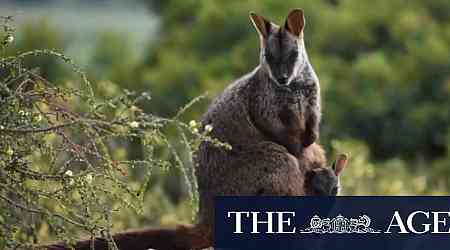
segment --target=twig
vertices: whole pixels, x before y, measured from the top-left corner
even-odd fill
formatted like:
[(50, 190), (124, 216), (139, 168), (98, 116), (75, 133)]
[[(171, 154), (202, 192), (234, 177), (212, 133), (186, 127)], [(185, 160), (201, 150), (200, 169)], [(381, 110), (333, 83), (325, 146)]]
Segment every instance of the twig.
[(73, 121), (63, 124), (61, 124), (44, 128), (28, 129), (10, 129), (6, 128), (4, 129), (0, 129), (0, 132), (13, 133), (39, 133), (51, 131), (59, 129), (65, 127), (70, 126), (78, 122), (79, 121)]

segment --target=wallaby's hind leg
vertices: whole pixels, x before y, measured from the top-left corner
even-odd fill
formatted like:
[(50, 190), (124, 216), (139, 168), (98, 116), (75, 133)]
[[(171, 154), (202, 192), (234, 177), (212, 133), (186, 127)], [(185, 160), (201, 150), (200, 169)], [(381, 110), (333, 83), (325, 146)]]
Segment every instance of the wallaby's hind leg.
[(286, 150), (286, 148), (275, 143), (269, 142), (263, 142), (256, 145), (252, 145), (250, 149), (246, 150), (240, 154), (238, 159), (230, 167), (229, 174), (223, 180), (227, 183), (233, 183), (227, 185), (229, 190), (222, 190), (225, 195), (263, 195), (286, 196), (299, 196), (304, 195), (304, 174), (303, 169), (299, 167), (298, 160)]
[[(302, 196), (306, 195), (304, 186), (306, 169), (302, 166), (299, 166), (299, 161), (282, 146), (273, 142), (265, 141), (241, 150), (230, 157), (228, 162), (224, 162), (221, 164), (227, 164), (227, 169), (220, 174), (208, 176), (215, 185), (210, 185), (207, 190), (201, 190), (200, 199), (199, 219), (203, 223), (213, 225), (214, 221), (214, 196), (253, 196), (257, 195), (274, 196)], [(312, 157), (316, 154), (311, 153), (305, 156)], [(314, 151), (319, 153), (324, 151)]]

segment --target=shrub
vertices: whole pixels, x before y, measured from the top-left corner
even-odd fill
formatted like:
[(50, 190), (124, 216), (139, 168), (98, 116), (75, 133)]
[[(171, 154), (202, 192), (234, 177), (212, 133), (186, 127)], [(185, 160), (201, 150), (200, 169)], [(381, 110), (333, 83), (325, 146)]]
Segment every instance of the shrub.
[[(182, 114), (201, 98), (196, 98), (180, 110), (175, 116), (167, 118), (144, 112), (139, 105), (150, 100), (150, 95), (146, 93), (138, 94), (126, 90), (120, 95), (102, 99), (96, 98), (92, 86), (85, 73), (63, 54), (50, 50), (33, 50), (0, 59), (0, 249), (26, 248), (48, 239), (60, 239), (69, 243), (85, 235), (92, 237), (101, 236), (111, 240), (112, 222), (122, 209), (130, 209), (141, 214), (144, 209), (144, 199), (151, 176), (155, 169), (179, 168), (185, 178), (191, 201), (195, 208), (197, 200), (197, 187), (193, 177), (192, 153), (202, 140), (212, 140), (218, 145), (224, 145), (209, 137), (206, 132), (198, 132), (197, 124), (189, 125), (181, 121)], [(28, 67), (22, 62), (31, 57), (53, 57), (65, 63), (80, 78), (56, 85), (42, 77), (37, 69)], [(14, 42), (14, 30), (10, 24), (12, 17), (3, 17), (2, 52)], [(142, 155), (140, 159), (129, 160), (126, 155), (127, 146), (137, 140), (141, 143)], [(171, 138), (175, 134), (181, 145), (174, 145), (167, 132), (171, 130)], [(187, 157), (181, 156), (179, 152), (180, 147)], [(161, 151), (165, 151), (168, 157), (164, 157)]]

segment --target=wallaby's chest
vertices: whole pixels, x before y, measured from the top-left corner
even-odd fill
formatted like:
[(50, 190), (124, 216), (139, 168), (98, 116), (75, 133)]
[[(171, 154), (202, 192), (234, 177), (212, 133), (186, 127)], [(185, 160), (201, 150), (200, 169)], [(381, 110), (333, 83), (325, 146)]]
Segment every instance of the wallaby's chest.
[(315, 87), (312, 85), (306, 84), (302, 82), (292, 82), (290, 86), (286, 87), (280, 87), (270, 83), (266, 84), (270, 86), (267, 86), (263, 89), (255, 90), (256, 96), (249, 99), (250, 105), (256, 106), (252, 108), (268, 115), (273, 114), (276, 118), (280, 111), (286, 107), (290, 107), (291, 109), (299, 112), (299, 116), (304, 110), (305, 106), (310, 98), (311, 98), (316, 94)]

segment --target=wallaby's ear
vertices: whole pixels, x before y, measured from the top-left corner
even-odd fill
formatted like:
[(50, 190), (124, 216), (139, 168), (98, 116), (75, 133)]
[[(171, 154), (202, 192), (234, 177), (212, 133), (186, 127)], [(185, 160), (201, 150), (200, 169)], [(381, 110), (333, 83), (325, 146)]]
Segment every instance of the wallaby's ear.
[(304, 13), (302, 9), (294, 9), (292, 10), (291, 10), (287, 17), (285, 24), (285, 29), (292, 34), (298, 37), (300, 37), (303, 31), (305, 24), (305, 22)]
[(337, 176), (339, 176), (342, 171), (345, 167), (347, 163), (348, 157), (346, 154), (340, 154), (335, 162), (333, 163), (332, 168)]
[(267, 20), (263, 17), (253, 12), (250, 12), (249, 16), (255, 28), (258, 32), (263, 38), (267, 38), (271, 31), (271, 22)]

